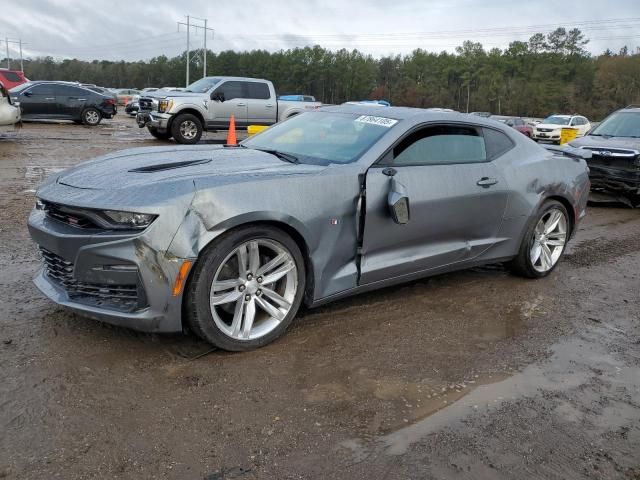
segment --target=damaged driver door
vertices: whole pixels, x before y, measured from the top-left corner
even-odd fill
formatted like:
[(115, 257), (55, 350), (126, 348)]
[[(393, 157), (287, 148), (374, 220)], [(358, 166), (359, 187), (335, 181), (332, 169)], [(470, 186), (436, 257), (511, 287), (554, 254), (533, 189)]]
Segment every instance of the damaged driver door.
[(435, 125), (421, 128), (411, 133), (399, 142), (380, 162), (369, 169), (366, 178), (366, 211), (360, 261), (360, 284), (362, 285), (471, 260), (483, 252), (496, 242), (507, 203), (508, 191), (506, 183), (498, 168), (488, 158), (482, 128), (465, 125)]

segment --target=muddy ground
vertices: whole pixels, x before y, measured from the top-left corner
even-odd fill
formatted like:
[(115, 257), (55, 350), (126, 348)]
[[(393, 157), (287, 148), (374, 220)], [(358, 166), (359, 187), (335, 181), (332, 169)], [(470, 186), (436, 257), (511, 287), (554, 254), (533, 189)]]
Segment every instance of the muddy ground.
[(210, 351), (208, 346), (189, 336), (151, 336), (101, 324), (68, 313), (43, 298), (30, 281), (39, 266), (25, 226), (37, 184), (50, 173), (114, 149), (158, 144), (123, 116), (93, 129), (69, 124), (28, 124), (17, 134), (5, 134), (0, 143), (0, 479), (225, 479), (268, 479), (577, 478), (640, 479), (640, 211), (623, 208), (591, 208), (561, 266), (547, 279), (532, 281), (511, 276), (499, 266), (449, 274), (367, 294), (301, 313), (286, 337), (259, 351), (237, 354)]

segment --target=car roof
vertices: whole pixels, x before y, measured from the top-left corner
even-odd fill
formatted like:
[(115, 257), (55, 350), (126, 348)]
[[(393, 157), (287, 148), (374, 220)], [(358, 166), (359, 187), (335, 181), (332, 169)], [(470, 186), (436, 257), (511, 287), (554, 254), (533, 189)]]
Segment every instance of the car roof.
[(400, 120), (431, 121), (457, 121), (494, 126), (499, 123), (489, 118), (458, 112), (407, 107), (383, 107), (359, 104), (353, 105), (324, 106), (317, 110), (326, 112), (337, 113), (348, 113), (360, 115), (367, 115), (376, 116)]

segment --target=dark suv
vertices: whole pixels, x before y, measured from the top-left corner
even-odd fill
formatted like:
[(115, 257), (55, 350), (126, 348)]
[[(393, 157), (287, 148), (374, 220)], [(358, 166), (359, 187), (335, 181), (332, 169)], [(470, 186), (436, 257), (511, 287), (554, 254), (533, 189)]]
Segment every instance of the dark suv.
[(590, 169), (590, 176), (592, 192), (600, 192), (614, 195), (619, 200), (632, 206), (640, 206), (640, 107), (632, 106), (617, 111), (608, 116), (604, 121), (586, 135), (571, 142), (570, 146), (591, 150), (593, 157), (587, 161)]
[(90, 126), (98, 125), (103, 118), (112, 118), (117, 112), (116, 102), (112, 95), (99, 92), (77, 84), (66, 82), (28, 82), (10, 90), (11, 97), (14, 102), (20, 102), (23, 120), (45, 120), (50, 119), (61, 120), (71, 120), (77, 123), (83, 123)]

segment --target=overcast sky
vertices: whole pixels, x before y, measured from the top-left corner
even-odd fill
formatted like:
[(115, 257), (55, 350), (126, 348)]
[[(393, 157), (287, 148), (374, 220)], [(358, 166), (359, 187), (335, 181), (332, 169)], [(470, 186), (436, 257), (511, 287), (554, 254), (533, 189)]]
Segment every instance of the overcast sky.
[[(216, 31), (207, 38), (208, 47), (215, 51), (229, 49), (242, 50), (259, 48), (270, 50), (317, 44), (331, 49), (356, 48), (376, 56), (392, 53), (407, 53), (418, 47), (431, 51), (452, 50), (466, 39), (479, 41), (488, 49), (494, 47), (505, 48), (511, 40), (525, 40), (538, 31), (546, 33), (557, 26), (578, 27), (591, 39), (588, 49), (597, 55), (607, 48), (617, 51), (626, 44), (633, 52), (640, 43), (640, 0), (295, 0), (247, 0), (236, 2), (208, 0), (107, 0), (3, 0), (0, 18), (0, 38), (22, 39), (24, 56), (51, 55), (58, 58), (69, 57), (88, 59), (146, 59), (162, 54), (174, 56), (186, 48), (186, 32), (184, 26), (177, 30), (177, 21), (186, 22), (185, 14), (208, 19), (208, 26)], [(202, 48), (204, 34), (192, 31), (191, 48)], [(10, 44), (12, 57), (18, 57), (18, 45)], [(5, 56), (4, 41), (0, 41), (0, 58)]]

